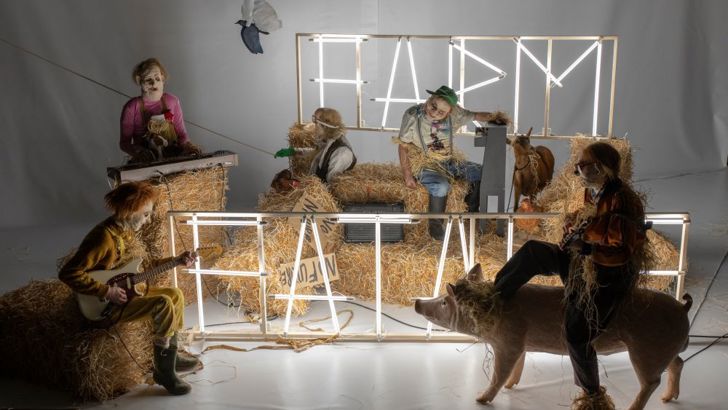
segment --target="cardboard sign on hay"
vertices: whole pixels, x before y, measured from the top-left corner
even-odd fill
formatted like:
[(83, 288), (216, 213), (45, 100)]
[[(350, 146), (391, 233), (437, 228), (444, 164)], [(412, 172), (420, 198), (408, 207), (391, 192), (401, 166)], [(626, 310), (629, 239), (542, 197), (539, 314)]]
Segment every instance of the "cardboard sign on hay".
[[(334, 228), (335, 224), (326, 220), (317, 220), (318, 230), (322, 248), (324, 252), (329, 252), (333, 251), (332, 247), (335, 246), (334, 235), (336, 234)], [(299, 199), (292, 210), (292, 212), (330, 212), (325, 209), (317, 202), (315, 197), (306, 192)], [(305, 243), (316, 251), (316, 246), (310, 224), (306, 227), (305, 238)], [(296, 217), (291, 217), (288, 222), (296, 231), (299, 234), (301, 219)]]
[[(302, 285), (314, 286), (324, 284), (324, 277), (320, 267), (320, 259), (317, 257), (308, 258), (301, 260), (297, 280), (297, 286)], [(282, 264), (279, 267), (281, 287), (289, 291), (292, 278), (295, 262)], [(339, 274), (334, 253), (324, 254), (324, 259), (326, 268), (330, 282), (339, 279)]]

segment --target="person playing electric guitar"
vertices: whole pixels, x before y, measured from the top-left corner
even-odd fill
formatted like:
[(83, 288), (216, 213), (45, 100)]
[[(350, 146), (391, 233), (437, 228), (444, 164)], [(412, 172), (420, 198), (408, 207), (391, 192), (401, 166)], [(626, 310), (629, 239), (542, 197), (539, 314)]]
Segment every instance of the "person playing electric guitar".
[[(177, 333), (183, 326), (184, 302), (183, 294), (179, 288), (150, 288), (146, 294), (132, 298), (121, 287), (107, 285), (92, 278), (88, 272), (113, 269), (130, 258), (126, 255), (126, 242), (150, 220), (154, 204), (159, 194), (156, 188), (145, 182), (129, 182), (120, 185), (105, 195), (105, 205), (114, 214), (96, 225), (85, 237), (73, 257), (66, 262), (59, 272), (59, 278), (75, 292), (84, 295), (91, 295), (110, 301), (110, 307), (105, 321), (96, 325), (106, 326), (116, 323), (147, 319), (151, 319), (154, 333), (154, 381), (167, 389), (169, 393), (176, 395), (188, 394), (192, 387), (177, 376), (176, 371), (191, 370), (200, 362), (196, 357), (177, 355)], [(177, 265), (192, 266), (198, 254), (187, 251), (175, 257), (160, 261), (156, 264), (177, 260)]]

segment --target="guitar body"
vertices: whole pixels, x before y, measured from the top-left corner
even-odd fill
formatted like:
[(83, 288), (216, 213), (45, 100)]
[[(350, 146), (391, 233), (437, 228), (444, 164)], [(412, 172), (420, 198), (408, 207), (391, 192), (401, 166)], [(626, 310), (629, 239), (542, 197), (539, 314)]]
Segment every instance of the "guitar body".
[[(135, 297), (143, 295), (140, 288), (145, 284), (141, 283), (134, 285), (132, 277), (140, 271), (142, 259), (137, 257), (125, 265), (116, 269), (93, 271), (88, 273), (92, 278), (102, 283), (112, 286), (115, 284), (126, 291), (127, 299), (127, 303)], [(94, 321), (102, 320), (106, 318), (110, 302), (93, 295), (86, 295), (77, 293), (76, 296), (82, 314), (88, 319)]]

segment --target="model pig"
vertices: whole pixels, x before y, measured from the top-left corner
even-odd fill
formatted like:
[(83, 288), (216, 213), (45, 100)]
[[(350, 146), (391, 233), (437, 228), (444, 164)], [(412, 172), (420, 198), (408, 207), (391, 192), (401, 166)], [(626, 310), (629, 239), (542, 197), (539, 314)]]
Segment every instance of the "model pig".
[[(480, 265), (476, 265), (465, 277), (454, 284), (446, 284), (447, 293), (434, 299), (421, 299), (416, 301), (415, 310), (433, 323), (455, 331), (475, 336), (492, 346), (494, 353), (494, 369), (490, 385), (476, 400), (482, 404), (491, 402), (504, 384), (508, 388), (518, 383), (523, 369), (525, 352), (544, 352), (562, 355), (568, 354), (562, 330), (564, 288), (526, 284), (511, 299), (494, 308), (491, 282), (484, 282)], [(684, 361), (677, 355), (687, 347), (689, 324), (687, 314), (693, 299), (687, 294), (682, 297), (686, 301), (683, 305), (667, 294), (638, 288), (631, 298), (627, 299), (607, 328), (593, 343), (599, 354), (609, 354), (627, 350), (641, 388), (629, 409), (643, 409), (652, 393), (659, 386), (662, 372), (668, 370), (668, 385), (661, 399), (666, 402), (678, 398), (680, 376)]]

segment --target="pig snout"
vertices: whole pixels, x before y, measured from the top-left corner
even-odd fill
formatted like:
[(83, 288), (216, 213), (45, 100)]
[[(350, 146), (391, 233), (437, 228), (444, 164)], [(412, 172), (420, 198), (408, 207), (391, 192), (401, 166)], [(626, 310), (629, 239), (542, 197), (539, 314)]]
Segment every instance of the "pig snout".
[(416, 313), (421, 314), (423, 314), (422, 309), (422, 300), (420, 299), (416, 299), (415, 302), (415, 309)]

